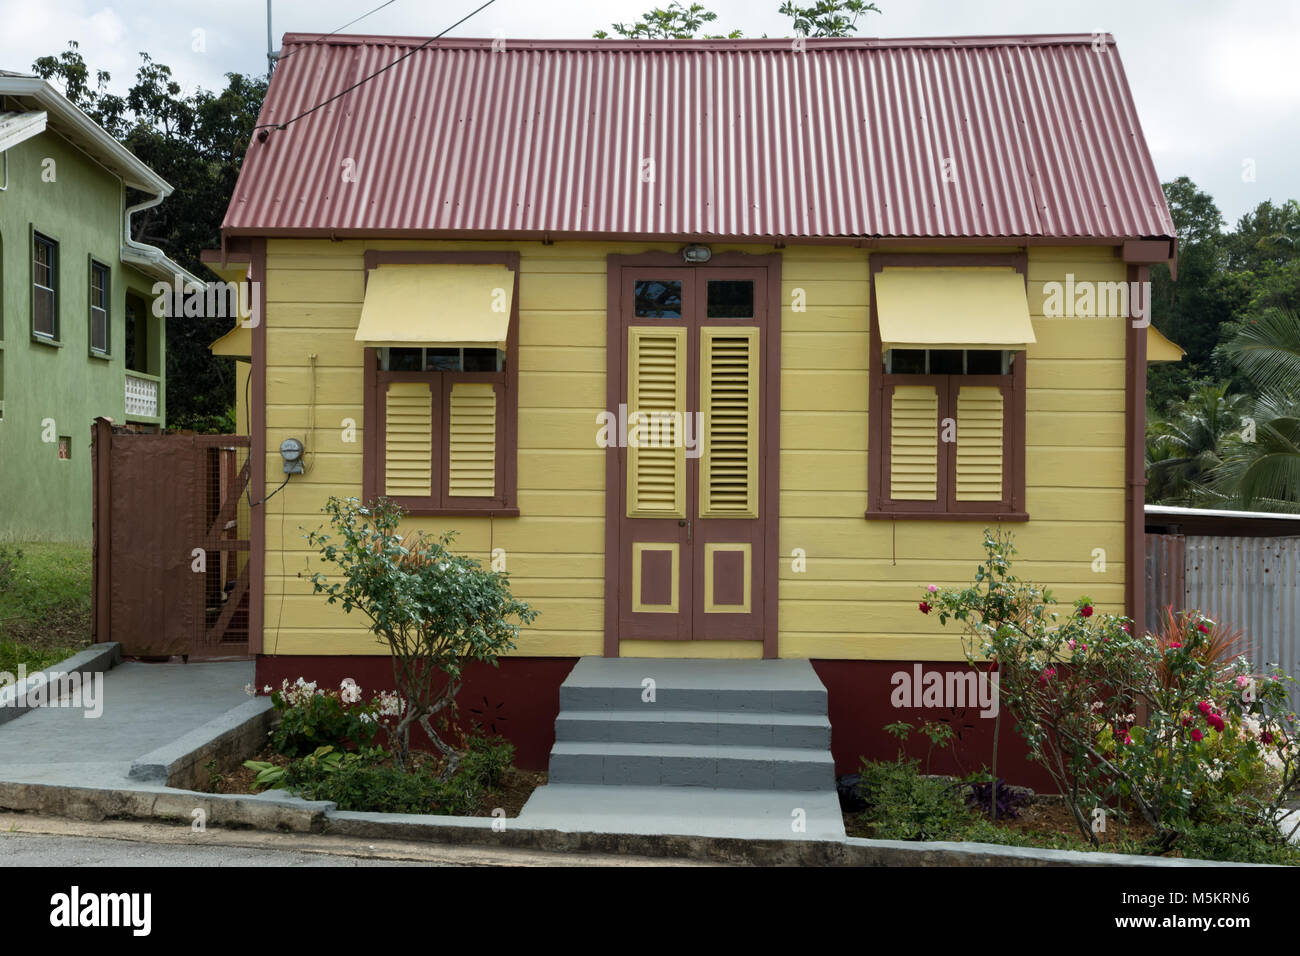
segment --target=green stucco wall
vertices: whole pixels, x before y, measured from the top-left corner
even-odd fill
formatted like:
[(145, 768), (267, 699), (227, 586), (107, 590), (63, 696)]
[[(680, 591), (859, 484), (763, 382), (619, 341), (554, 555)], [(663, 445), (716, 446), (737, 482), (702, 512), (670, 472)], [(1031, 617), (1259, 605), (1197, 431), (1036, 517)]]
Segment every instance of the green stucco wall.
[[(8, 188), (0, 193), (0, 405), (0, 539), (89, 541), (91, 536), (91, 423), (98, 415), (125, 422), (126, 297), (130, 289), (150, 311), (153, 279), (120, 262), (122, 191), (121, 182), (49, 128), (8, 150)], [(33, 229), (58, 242), (58, 347), (32, 339), (32, 233)], [(90, 355), (89, 284), (91, 257), (111, 269), (108, 358)], [(147, 316), (148, 369), (159, 382), (159, 420), (165, 416), (163, 321)], [(71, 458), (60, 461), (57, 436), (69, 436)], [(42, 179), (48, 160), (53, 160), (53, 182)], [(0, 153), (0, 186), (4, 181), (4, 158)]]

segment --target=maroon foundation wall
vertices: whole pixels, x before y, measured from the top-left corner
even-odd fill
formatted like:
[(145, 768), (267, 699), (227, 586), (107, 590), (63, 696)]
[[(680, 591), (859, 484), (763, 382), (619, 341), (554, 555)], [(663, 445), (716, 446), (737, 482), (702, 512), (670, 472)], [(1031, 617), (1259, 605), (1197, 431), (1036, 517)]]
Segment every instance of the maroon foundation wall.
[[(827, 689), (832, 736), (832, 752), (838, 774), (855, 772), (861, 759), (894, 759), (898, 750), (897, 741), (883, 730), (885, 725), (903, 721), (918, 727), (928, 719), (953, 725), (957, 746), (930, 754), (930, 770), (936, 773), (968, 773), (992, 764), (993, 717), (981, 717), (978, 703), (961, 707), (894, 707), (897, 685), (893, 675), (903, 673), (914, 679), (917, 662), (812, 660), (813, 667)], [(516, 766), (531, 770), (547, 770), (559, 705), (559, 688), (576, 662), (576, 658), (501, 658), (498, 668), (480, 662), (469, 665), (458, 701), (462, 728), (477, 722), (487, 733), (503, 735), (516, 746)], [(352, 677), (367, 695), (394, 687), (390, 660), (385, 656), (292, 656), (260, 655), (256, 663), (256, 684), (259, 693), (266, 684), (278, 689), (282, 680), (294, 681), (299, 677), (335, 689), (344, 678)], [(1054, 789), (1046, 771), (1025, 759), (1025, 748), (1009, 713), (1003, 712), (999, 737), (998, 774), (1009, 782), (1047, 791)], [(933, 672), (970, 672), (966, 663), (920, 662), (922, 677)], [(909, 755), (925, 760), (929, 742), (914, 731), (905, 749)]]
[[(486, 733), (504, 736), (516, 746), (516, 766), (530, 770), (546, 770), (554, 738), (555, 721), (559, 710), (559, 688), (576, 662), (576, 658), (502, 658), (497, 668), (483, 662), (471, 662), (466, 668), (464, 684), (457, 699), (461, 727), (467, 729), (476, 722)], [(282, 656), (260, 655), (256, 663), (256, 685), (259, 695), (267, 684), (278, 690), (283, 679), (293, 682), (300, 676), (324, 688), (337, 689), (344, 677), (355, 680), (367, 698), (381, 690), (393, 690), (394, 682), (390, 659), (385, 656)]]
[[(828, 692), (829, 718), (832, 729), (832, 752), (837, 774), (856, 772), (862, 757), (874, 760), (894, 760), (900, 747), (897, 740), (883, 730), (886, 725), (905, 721), (916, 728), (927, 721), (945, 722), (954, 728), (956, 745), (943, 750), (936, 748), (929, 756), (930, 772), (965, 774), (992, 766), (995, 718), (982, 715), (979, 704), (960, 706), (894, 706), (902, 689), (915, 684), (918, 666), (923, 687), (929, 674), (968, 673), (973, 669), (964, 662), (813, 660), (812, 665)], [(1014, 729), (1015, 720), (1006, 710), (1002, 712), (998, 737), (997, 774), (1011, 784), (1029, 786), (1041, 792), (1055, 792), (1056, 787), (1042, 766), (1027, 759), (1024, 742)], [(930, 742), (914, 729), (904, 749), (909, 756), (921, 759), (923, 771)], [(907, 682), (894, 679), (896, 674), (906, 675)]]

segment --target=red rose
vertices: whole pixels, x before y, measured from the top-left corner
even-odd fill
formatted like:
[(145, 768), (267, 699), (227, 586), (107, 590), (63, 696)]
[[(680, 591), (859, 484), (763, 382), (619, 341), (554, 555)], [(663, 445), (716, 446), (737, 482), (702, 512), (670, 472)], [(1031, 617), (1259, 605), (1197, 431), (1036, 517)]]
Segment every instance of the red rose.
[(927, 614), (932, 610), (931, 606), (927, 601), (923, 601), (918, 604), (918, 608), (922, 613)]
[(1193, 729), (1190, 733), (1191, 739), (1195, 742), (1200, 742), (1203, 738), (1203, 734), (1197, 729)]
[(1225, 724), (1223, 720), (1219, 715), (1211, 713), (1206, 716), (1207, 723), (1217, 731), (1221, 733), (1224, 729)]
[(1203, 700), (1198, 703), (1197, 707), (1203, 715), (1208, 715), (1212, 709), (1209, 701)]
[(1180, 648), (1183, 646), (1181, 642), (1175, 641), (1170, 642), (1170, 648)]
[(1093, 613), (1094, 608), (1090, 605), (1084, 605), (1079, 610), (1080, 615), (1085, 618), (1090, 617)]
[(1272, 744), (1274, 739), (1273, 734), (1269, 731), (1262, 731), (1259, 736), (1260, 741), (1265, 744)]
[(1209, 634), (1210, 629), (1203, 621), (1197, 625), (1197, 630), (1204, 634)]

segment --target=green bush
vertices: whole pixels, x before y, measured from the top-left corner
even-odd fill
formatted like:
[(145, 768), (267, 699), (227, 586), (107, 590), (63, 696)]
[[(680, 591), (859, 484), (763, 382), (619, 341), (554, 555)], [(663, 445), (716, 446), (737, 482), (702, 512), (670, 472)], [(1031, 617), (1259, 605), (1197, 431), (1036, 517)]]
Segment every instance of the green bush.
[(342, 750), (368, 747), (381, 727), (377, 704), (362, 702), (360, 688), (346, 679), (339, 691), (326, 690), (300, 677), (294, 684), (282, 681), (281, 689), (272, 693), (271, 698), (280, 720), (271, 733), (271, 745), (276, 752), (288, 756), (297, 756), (313, 752), (321, 747), (333, 747)]
[(336, 802), (340, 810), (422, 814), (468, 815), (476, 811), (483, 792), (480, 784), (468, 774), (459, 773), (447, 781), (440, 780), (435, 768), (427, 764), (405, 772), (391, 763), (391, 754), (377, 748), (354, 753), (311, 755), (292, 762), (283, 775), (283, 787), (306, 799)]
[(468, 741), (467, 751), (460, 764), (459, 774), (467, 775), (484, 789), (491, 790), (499, 787), (505, 772), (513, 764), (514, 752), (513, 744), (501, 737), (481, 737), (475, 736)]
[(919, 760), (905, 758), (894, 762), (862, 762), (859, 792), (868, 804), (860, 819), (870, 830), (873, 838), (896, 840), (942, 840), (963, 839), (962, 833), (978, 821), (978, 815), (967, 806), (964, 796), (965, 786), (952, 780), (923, 776), (919, 772)]

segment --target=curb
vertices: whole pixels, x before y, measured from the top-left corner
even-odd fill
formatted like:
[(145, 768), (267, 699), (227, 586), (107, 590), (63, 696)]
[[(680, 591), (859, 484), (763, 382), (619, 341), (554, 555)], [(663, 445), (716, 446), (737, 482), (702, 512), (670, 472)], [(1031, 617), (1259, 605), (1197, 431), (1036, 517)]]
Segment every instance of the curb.
[(205, 765), (212, 760), (227, 762), (246, 753), (255, 753), (265, 741), (275, 717), (275, 711), (269, 698), (256, 698), (226, 712), (177, 739), (132, 761), (129, 773), (131, 779), (154, 783), (191, 792), (201, 781)]
[(28, 675), (23, 681), (0, 689), (0, 724), (4, 724), (34, 709), (33, 705), (25, 703), (19, 704), (18, 700), (26, 695), (28, 691), (44, 687), (51, 683), (50, 677), (58, 678), (70, 674), (84, 674), (103, 673), (121, 662), (121, 645), (117, 642), (104, 642), (90, 647), (62, 661)]
[(290, 796), (213, 794), (165, 788), (88, 788), (41, 784), (0, 782), (0, 809), (42, 813), (95, 822), (111, 818), (140, 819), (183, 824), (203, 820), (203, 825), (454, 845), (529, 849), (548, 852), (617, 854), (758, 866), (998, 866), (1187, 867), (1250, 866), (1206, 861), (964, 843), (916, 843), (848, 838), (843, 841), (805, 840), (762, 840), (676, 835), (646, 835), (515, 828), (501, 818), (342, 812), (331, 802), (311, 802)]

